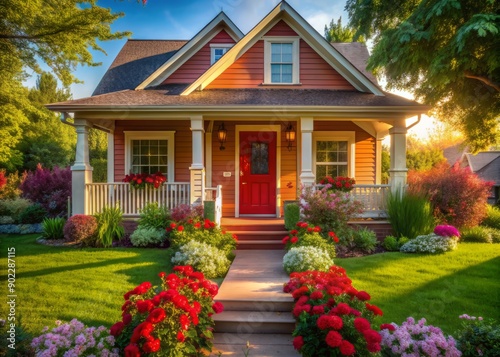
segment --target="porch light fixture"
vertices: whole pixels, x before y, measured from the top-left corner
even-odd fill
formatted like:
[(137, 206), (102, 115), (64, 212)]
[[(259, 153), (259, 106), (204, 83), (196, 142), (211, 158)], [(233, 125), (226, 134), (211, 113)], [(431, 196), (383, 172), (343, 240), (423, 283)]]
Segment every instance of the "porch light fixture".
[(224, 126), (224, 123), (223, 123), (219, 125), (218, 130), (218, 139), (220, 143), (220, 147), (219, 148), (220, 150), (224, 150), (225, 148), (224, 143), (226, 142), (227, 136), (227, 131)]
[(292, 143), (295, 141), (296, 137), (296, 133), (292, 125), (290, 124), (287, 125), (285, 132), (285, 138), (288, 144), (287, 147), (289, 152), (290, 151), (292, 150)]

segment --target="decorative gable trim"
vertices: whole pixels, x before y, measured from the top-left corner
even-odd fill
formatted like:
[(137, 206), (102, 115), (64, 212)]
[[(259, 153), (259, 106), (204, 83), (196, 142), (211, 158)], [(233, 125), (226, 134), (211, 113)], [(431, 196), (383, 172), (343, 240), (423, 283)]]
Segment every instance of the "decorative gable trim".
[(182, 95), (188, 95), (196, 90), (203, 90), (258, 41), (263, 39), (264, 35), (282, 19), (286, 23), (329, 64), (352, 85), (359, 91), (364, 92), (372, 93), (379, 96), (384, 96), (383, 92), (377, 85), (372, 82), (332, 46), (303, 18), (286, 2), (282, 1), (258, 24), (226, 53), (224, 57), (219, 60), (194, 82), (183, 91)]
[(237, 42), (243, 37), (243, 33), (239, 29), (229, 18), (224, 12), (221, 12), (208, 24), (189, 41), (173, 56), (153, 73), (145, 80), (134, 89), (139, 90), (146, 88), (159, 85), (187, 61), (223, 29)]

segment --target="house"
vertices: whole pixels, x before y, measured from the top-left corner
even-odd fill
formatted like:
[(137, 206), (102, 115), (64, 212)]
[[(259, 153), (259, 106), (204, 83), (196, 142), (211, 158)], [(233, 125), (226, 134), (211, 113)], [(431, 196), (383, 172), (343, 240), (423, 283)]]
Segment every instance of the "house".
[(461, 145), (456, 145), (448, 148), (444, 149), (444, 155), (450, 165), (458, 164), (461, 167), (469, 167), (472, 172), (477, 174), (479, 177), (485, 181), (492, 182), (493, 184), (491, 192), (487, 202), (493, 205), (500, 202), (500, 151), (485, 151), (474, 154), (468, 153), (467, 149), (463, 149)]
[[(385, 193), (406, 184), (406, 144), (407, 120), (428, 111), (429, 107), (383, 91), (372, 74), (365, 69), (368, 53), (365, 45), (358, 43), (329, 43), (287, 3), (283, 0), (246, 35), (222, 12), (188, 41), (129, 40), (113, 62), (91, 97), (47, 105), (50, 109), (73, 117), (77, 135), (76, 161), (72, 168), (73, 176), (72, 212), (90, 214), (119, 201), (125, 214), (135, 215), (145, 200), (157, 200), (170, 207), (182, 203), (200, 203), (216, 192), (220, 214), (225, 217), (252, 215), (280, 217), (286, 200), (295, 200), (301, 185), (312, 185), (325, 175), (355, 177), (357, 184), (354, 193), (366, 203), (367, 215), (376, 216), (383, 208)], [(108, 183), (93, 183), (88, 151), (88, 130), (91, 126), (108, 132)], [(127, 173), (152, 172), (163, 172), (169, 180), (158, 190), (133, 190), (122, 180)], [(381, 185), (381, 140), (391, 135), (390, 185)]]

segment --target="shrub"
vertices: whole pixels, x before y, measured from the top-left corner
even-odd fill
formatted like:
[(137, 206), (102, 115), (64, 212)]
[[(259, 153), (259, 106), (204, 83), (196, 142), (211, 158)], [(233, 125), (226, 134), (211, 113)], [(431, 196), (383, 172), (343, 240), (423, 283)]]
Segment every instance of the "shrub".
[(486, 215), (486, 205), (492, 184), (482, 180), (468, 168), (460, 168), (457, 164), (451, 168), (446, 165), (441, 165), (428, 171), (419, 173), (415, 172), (410, 173), (408, 180), (410, 192), (419, 192), (428, 195), (434, 210), (434, 214), (438, 219), (442, 223), (450, 224), (460, 228), (465, 227), (472, 227), (477, 225), (483, 220)]
[(420, 195), (409, 193), (401, 194), (399, 191), (393, 194), (389, 194), (387, 202), (387, 209), (388, 219), (396, 235), (400, 237), (403, 236), (413, 239), (417, 236), (431, 233), (435, 224), (430, 201), (426, 198)]
[(322, 236), (321, 234), (321, 228), (317, 226), (315, 227), (303, 222), (298, 222), (295, 227), (297, 229), (292, 229), (287, 236), (284, 237), (282, 241), (287, 251), (294, 247), (311, 246), (320, 248), (327, 252), (332, 259), (336, 256), (335, 245), (338, 241), (338, 238), (334, 232), (329, 232)]
[[(16, 321), (14, 325), (14, 337), (9, 330), (11, 330), (11, 323), (4, 320), (0, 320), (0, 356), (13, 357), (35, 357), (35, 351), (31, 345), (32, 337), (31, 335), (24, 326), (22, 316), (16, 317)], [(12, 345), (12, 341), (14, 341), (15, 350), (8, 346)], [(11, 339), (13, 336), (14, 340)]]
[(443, 237), (433, 233), (428, 235), (422, 235), (415, 238), (402, 245), (400, 249), (401, 252), (410, 253), (442, 253), (456, 249), (458, 244), (458, 237)]
[(14, 219), (10, 216), (0, 216), (0, 225), (13, 224), (15, 223)]
[(302, 192), (300, 199), (300, 207), (305, 220), (310, 223), (321, 227), (323, 231), (335, 231), (347, 227), (347, 222), (353, 218), (358, 214), (362, 213), (362, 203), (354, 199), (349, 193), (337, 191), (335, 192), (328, 192), (328, 185), (319, 190), (314, 187), (306, 187)]
[(104, 207), (101, 213), (95, 214), (96, 221), (98, 226), (95, 244), (98, 246), (107, 247), (111, 247), (114, 240), (119, 240), (123, 237), (125, 233), (124, 228), (122, 223), (123, 219), (123, 214), (119, 206), (113, 207)]
[(347, 177), (339, 176), (333, 178), (330, 176), (326, 176), (320, 180), (319, 183), (327, 186), (327, 190), (332, 191), (337, 191), (348, 192), (352, 190), (353, 189), (353, 185), (357, 182), (352, 178)]
[(3, 190), (4, 186), (6, 186), (7, 182), (7, 179), (5, 175), (5, 171), (4, 170), (0, 170), (0, 190)]
[(72, 177), (70, 168), (62, 169), (56, 167), (52, 170), (46, 169), (38, 165), (36, 170), (27, 174), (20, 187), (22, 191), (21, 196), (41, 205), (48, 213), (50, 217), (63, 216), (67, 216), (67, 207), (68, 199), (71, 195), (71, 179)]
[(388, 251), (399, 251), (401, 246), (399, 240), (398, 242), (398, 238), (393, 236), (386, 236), (383, 242), (383, 247)]
[(74, 215), (68, 219), (64, 227), (64, 237), (68, 242), (84, 243), (93, 242), (97, 233), (97, 221), (95, 217), (86, 215)]
[(45, 218), (42, 223), (42, 227), (43, 231), (42, 236), (46, 239), (64, 239), (64, 227), (66, 222), (63, 218), (57, 217), (59, 218)]
[(56, 321), (57, 326), (49, 332), (46, 326), (44, 330), (45, 334), (33, 339), (32, 343), (32, 347), (36, 350), (37, 356), (89, 356), (94, 355), (114, 357), (119, 357), (118, 349), (114, 347), (115, 340), (113, 336), (110, 336), (109, 331), (105, 326), (96, 327), (87, 327), (77, 319), (73, 319), (68, 323), (63, 323), (60, 321)]
[(225, 276), (231, 263), (224, 251), (206, 243), (198, 241), (192, 240), (179, 247), (177, 251), (171, 260), (173, 264), (182, 265), (190, 265), (196, 270), (202, 272), (206, 277), (211, 279)]
[(236, 235), (228, 233), (217, 227), (215, 223), (206, 219), (202, 222), (189, 221), (184, 224), (179, 224), (172, 222), (167, 230), (170, 230), (169, 238), (171, 246), (175, 249), (191, 241), (203, 242), (219, 249), (225, 252), (226, 256), (230, 257), (237, 244), (237, 239)]
[(171, 210), (171, 219), (177, 222), (186, 222), (190, 220), (197, 221), (203, 220), (203, 216), (204, 214), (202, 205), (195, 205), (193, 206), (184, 204), (177, 206)]
[(487, 214), (481, 225), (497, 229), (500, 229), (500, 209), (497, 207), (489, 206), (488, 204), (487, 210)]
[(37, 223), (39, 224), (12, 224), (0, 225), (0, 234), (24, 234), (41, 233), (42, 229), (41, 224)]
[(310, 270), (327, 271), (334, 263), (328, 252), (322, 248), (311, 246), (292, 247), (285, 255), (283, 258), (283, 266), (285, 271), (289, 274), (293, 272), (302, 272)]
[(494, 319), (484, 319), (481, 317), (478, 318), (464, 314), (459, 317), (463, 320), (462, 329), (455, 334), (457, 337), (457, 346), (462, 353), (462, 357), (473, 357), (477, 356), (492, 357), (500, 356), (500, 326)]
[(284, 215), (285, 227), (287, 230), (291, 230), (295, 228), (296, 224), (300, 221), (300, 208), (298, 204), (296, 203), (289, 203), (285, 205), (284, 210)]
[(165, 230), (168, 226), (170, 219), (170, 215), (167, 206), (159, 206), (157, 202), (152, 202), (145, 205), (143, 209), (140, 212), (140, 216), (138, 224), (141, 227), (159, 229)]
[(12, 217), (14, 221), (16, 221), (20, 213), (33, 204), (30, 200), (22, 198), (16, 198), (10, 199), (0, 200), (0, 215), (4, 216), (8, 216)]
[(351, 281), (342, 267), (332, 266), (328, 272), (309, 271), (302, 273), (292, 273), (289, 281), (284, 287), (284, 292), (292, 294), (295, 304), (292, 312), (297, 321), (296, 327), (293, 333), (294, 338), (293, 345), (305, 357), (321, 356), (335, 356), (348, 355), (365, 356), (376, 355), (380, 348), (381, 336), (371, 327), (375, 316), (383, 314), (377, 306), (369, 304), (370, 296), (367, 292), (357, 290), (351, 285)]
[(382, 325), (380, 333), (382, 340), (381, 344), (383, 354), (390, 356), (435, 356), (460, 357), (461, 353), (456, 347), (455, 340), (450, 336), (446, 337), (440, 329), (431, 325), (426, 325), (426, 321), (423, 317), (416, 325), (413, 317), (408, 317), (406, 321), (399, 326), (395, 323)]
[(462, 231), (461, 240), (464, 242), (490, 243), (492, 243), (492, 238), (489, 230), (487, 227), (477, 226)]
[(444, 237), (460, 237), (460, 233), (456, 227), (449, 225), (439, 225), (435, 227), (434, 232), (437, 235)]
[(42, 222), (47, 216), (47, 211), (39, 204), (33, 204), (22, 211), (18, 216), (16, 220), (17, 224), (33, 224)]
[(16, 172), (6, 175), (5, 170), (0, 170), (0, 175), (3, 175), (5, 181), (4, 185), (0, 187), (0, 200), (9, 199), (15, 199), (19, 197), (21, 193), (19, 186), (22, 181), (22, 177), (19, 176), (18, 172)]
[(139, 226), (132, 234), (130, 237), (131, 243), (135, 246), (145, 247), (150, 246), (157, 246), (164, 242), (166, 239), (165, 231), (162, 229), (158, 229), (153, 227), (143, 226)]
[(154, 286), (149, 282), (144, 282), (124, 295), (125, 302), (122, 308), (122, 320), (114, 324), (111, 328), (111, 334), (115, 336), (122, 355), (139, 356), (152, 355), (166, 357), (189, 356), (202, 355), (202, 349), (211, 353), (214, 323), (211, 316), (215, 313), (222, 312), (224, 306), (219, 302), (214, 303), (213, 299), (218, 291), (217, 285), (206, 279), (202, 273), (193, 271), (191, 266), (176, 266), (173, 273), (168, 275), (163, 272), (159, 274), (162, 281), (161, 286)]
[(358, 229), (354, 230), (353, 241), (354, 249), (359, 250), (363, 252), (370, 253), (374, 251), (378, 243), (376, 235), (374, 231), (364, 227)]
[(487, 227), (487, 229), (491, 237), (492, 243), (500, 243), (500, 229), (498, 229)]

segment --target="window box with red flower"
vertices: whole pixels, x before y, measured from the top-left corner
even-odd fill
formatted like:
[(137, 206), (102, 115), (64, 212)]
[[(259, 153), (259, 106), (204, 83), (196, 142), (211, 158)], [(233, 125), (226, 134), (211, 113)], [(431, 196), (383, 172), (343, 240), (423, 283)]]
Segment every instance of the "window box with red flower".
[(155, 174), (148, 174), (144, 173), (138, 174), (132, 174), (126, 175), (122, 181), (130, 183), (130, 186), (137, 189), (144, 188), (147, 186), (152, 187), (156, 189), (159, 188), (162, 183), (166, 182), (166, 177), (161, 173), (159, 172)]

